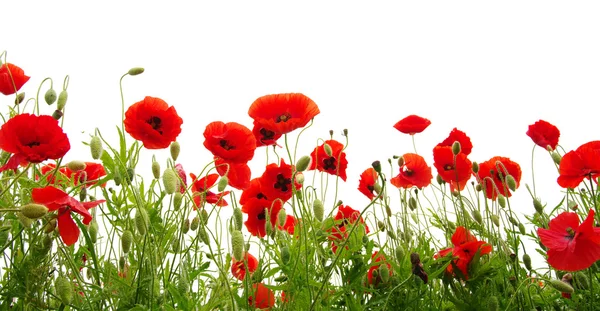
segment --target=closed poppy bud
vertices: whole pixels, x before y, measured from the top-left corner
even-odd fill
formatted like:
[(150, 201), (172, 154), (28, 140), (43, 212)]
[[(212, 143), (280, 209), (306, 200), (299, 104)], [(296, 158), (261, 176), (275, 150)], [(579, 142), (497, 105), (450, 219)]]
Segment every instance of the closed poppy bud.
[(380, 276), (383, 283), (387, 283), (389, 281), (390, 273), (387, 264), (383, 264), (381, 265), (380, 265), (378, 271)]
[(561, 292), (566, 293), (573, 293), (574, 291), (573, 287), (567, 283), (556, 279), (551, 279), (548, 283), (554, 288)]
[(511, 191), (515, 191), (516, 189), (516, 182), (513, 176), (511, 175), (507, 175), (506, 178), (506, 183), (508, 187)]
[(306, 170), (310, 164), (311, 160), (311, 158), (312, 157), (304, 155), (306, 156), (302, 156), (296, 163), (296, 170), (300, 172), (302, 172)]
[(21, 213), (20, 212), (16, 214), (20, 222), (24, 227), (29, 228), (30, 228), (33, 223), (33, 220), (27, 217)]
[(136, 210), (135, 219), (134, 217), (136, 227), (140, 235), (145, 235), (149, 226), (149, 218), (147, 213), (145, 209), (143, 208), (137, 208)]
[(559, 165), (562, 159), (562, 157), (558, 152), (554, 151), (552, 152), (551, 153), (551, 157), (555, 163), (555, 164)]
[(227, 186), (229, 182), (229, 180), (227, 176), (222, 176), (219, 181), (217, 187), (217, 188), (219, 192), (223, 192)]
[(330, 145), (326, 143), (324, 143), (323, 147), (326, 154), (330, 157), (332, 157), (333, 156), (332, 149)]
[(243, 222), (243, 216), (242, 212), (239, 208), (235, 207), (233, 210), (233, 212), (234, 226), (235, 230), (242, 230)]
[(504, 196), (505, 195), (499, 194), (498, 195), (497, 200), (500, 207), (505, 208), (506, 204), (506, 200)]
[(477, 162), (472, 162), (472, 170), (476, 175), (479, 171), (479, 166)]
[(387, 230), (387, 233), (390, 238), (394, 240), (398, 239), (397, 238), (396, 234), (395, 234), (394, 230)]
[(286, 221), (287, 215), (284, 209), (281, 209), (278, 214), (277, 217), (277, 219), (279, 226), (284, 226), (284, 225)]
[(20, 212), (26, 217), (30, 219), (37, 219), (42, 217), (47, 214), (48, 210), (46, 206), (38, 204), (32, 203), (25, 205), (20, 208)]
[(58, 111), (62, 111), (64, 108), (66, 104), (68, 98), (68, 94), (66, 90), (62, 90), (58, 97), (57, 105), (57, 109)]
[[(44, 232), (46, 233), (50, 233), (54, 231), (57, 226), (57, 219), (53, 218), (54, 219), (50, 219), (46, 224), (44, 228)], [(4, 245), (2, 244), (0, 244), (0, 245)], [(92, 223), (94, 223), (93, 221)]]
[(482, 216), (479, 210), (473, 210), (472, 213), (473, 218), (477, 223), (482, 224), (483, 222)]
[(159, 179), (160, 177), (160, 165), (157, 161), (153, 161), (152, 164), (151, 168), (152, 168), (153, 177), (156, 179)]
[(490, 217), (493, 224), (497, 226), (498, 228), (500, 225), (500, 221), (499, 216), (495, 215), (491, 215)]
[(575, 273), (574, 281), (576, 286), (580, 289), (589, 289), (590, 285), (589, 279), (587, 275), (584, 273), (580, 271)]
[(395, 255), (398, 262), (402, 262), (405, 256), (405, 252), (404, 248), (400, 245), (398, 245), (395, 250)]
[(388, 217), (388, 218), (392, 216), (392, 212), (390, 207), (387, 203), (385, 206), (385, 210)]
[(452, 151), (454, 155), (458, 155), (461, 151), (461, 147), (460, 142), (456, 141), (452, 144)]
[(290, 261), (291, 257), (290, 251), (288, 247), (287, 246), (283, 246), (281, 249), (281, 255), (282, 261), (285, 265), (286, 264)]
[(499, 302), (497, 297), (496, 296), (492, 296), (488, 298), (488, 310), (491, 311), (497, 311), (500, 309), (499, 306)]
[(52, 115), (52, 117), (56, 120), (60, 120), (60, 118), (64, 115), (62, 114), (64, 113), (59, 110), (55, 110)]
[(17, 95), (15, 99), (15, 105), (18, 105), (24, 101), (25, 97), (25, 93), (22, 92), (18, 94)]
[(163, 177), (162, 177), (165, 190), (166, 194), (172, 194), (176, 192), (179, 188), (179, 179), (177, 175), (173, 169), (169, 168), (167, 168), (163, 173)]
[(532, 270), (532, 263), (530, 255), (526, 254), (524, 254), (523, 257), (523, 262), (527, 270)]
[(404, 159), (403, 157), (399, 157), (397, 161), (398, 166), (400, 166), (400, 167), (404, 165)]
[(198, 236), (199, 236), (201, 241), (207, 245), (209, 245), (210, 242), (209, 237), (206, 231), (204, 226), (200, 226), (198, 229)]
[(243, 259), (244, 247), (244, 239), (243, 235), (241, 231), (235, 230), (231, 233), (232, 253), (233, 257), (236, 261), (240, 261)]
[(119, 268), (120, 270), (124, 270), (125, 268), (126, 260), (124, 256), (120, 256), (119, 261)]
[(511, 216), (509, 216), (509, 222), (515, 226), (518, 226), (519, 224), (518, 220)]
[(183, 234), (187, 234), (189, 232), (190, 228), (190, 221), (189, 219), (185, 219), (182, 226), (182, 230)]
[(129, 230), (125, 230), (122, 235), (121, 240), (122, 248), (124, 253), (129, 253), (133, 240), (133, 233)]
[(526, 233), (526, 229), (524, 225), (525, 224), (519, 223), (518, 226), (519, 230), (522, 235), (525, 235)]
[(188, 279), (186, 275), (186, 273), (181, 273), (179, 276), (177, 286), (177, 288), (180, 294), (184, 295), (188, 292), (190, 288), (190, 284)]
[(57, 94), (54, 89), (50, 88), (52, 89), (48, 89), (44, 97), (45, 100), (48, 105), (52, 105), (56, 100), (57, 98)]
[(305, 180), (305, 178), (303, 174), (301, 173), (299, 173), (295, 175), (295, 181), (299, 184), (303, 184)]
[(91, 139), (90, 143), (90, 147), (92, 158), (96, 160), (100, 159), (102, 155), (103, 151), (103, 147), (102, 142), (99, 136), (93, 136)]
[(200, 226), (199, 225), (200, 220), (198, 216), (197, 216), (193, 218), (190, 225), (190, 229), (193, 231), (198, 230), (196, 229)]
[(373, 163), (372, 161), (372, 166), (375, 171), (380, 174), (381, 174), (381, 165), (380, 161), (374, 161)]
[(170, 154), (173, 161), (176, 161), (180, 153), (180, 144), (176, 141), (175, 141), (171, 143), (170, 148)]
[(77, 160), (73, 160), (75, 161), (71, 161), (66, 165), (68, 169), (75, 172), (83, 170), (85, 170), (86, 166), (85, 162)]
[(55, 288), (57, 296), (59, 297), (63, 304), (68, 305), (71, 303), (73, 290), (71, 283), (67, 278), (63, 276), (59, 276), (55, 281)]
[(438, 174), (436, 177), (436, 182), (440, 185), (444, 184), (446, 182), (442, 179), (441, 175)]
[(318, 199), (315, 199), (313, 202), (313, 210), (315, 218), (320, 221), (323, 221), (324, 211), (324, 206), (322, 202)]
[(417, 204), (416, 199), (413, 198), (415, 197), (410, 197), (409, 200), (408, 204), (410, 209), (413, 211), (417, 209)]
[(385, 231), (385, 224), (383, 222), (379, 220), (377, 223), (377, 225), (380, 231), (383, 232)]
[(200, 217), (203, 224), (206, 225), (208, 222), (209, 218), (208, 211), (207, 213), (206, 209), (202, 209), (200, 213)]
[[(456, 224), (454, 222), (450, 221), (448, 221), (448, 227), (451, 231), (455, 231), (456, 227)], [(408, 234), (408, 229), (407, 232)]]
[(134, 76), (141, 74), (145, 71), (145, 69), (141, 67), (132, 67), (128, 72), (129, 75)]
[(183, 200), (183, 196), (180, 192), (176, 192), (178, 193), (175, 193), (173, 201), (174, 209), (176, 211), (180, 209)]
[(89, 236), (92, 243), (96, 243), (97, 242), (98, 230), (98, 224), (96, 221), (92, 221), (88, 229)]

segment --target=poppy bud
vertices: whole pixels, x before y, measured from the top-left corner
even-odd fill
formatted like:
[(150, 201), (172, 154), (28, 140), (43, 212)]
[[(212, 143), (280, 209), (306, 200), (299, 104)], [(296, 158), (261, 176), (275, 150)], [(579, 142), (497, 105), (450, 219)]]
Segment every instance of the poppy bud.
[(315, 218), (320, 221), (323, 221), (324, 211), (324, 206), (322, 202), (318, 199), (315, 199), (313, 202), (313, 210)]
[(472, 171), (476, 174), (477, 174), (479, 170), (479, 166), (477, 162), (472, 162)]
[(175, 211), (179, 210), (181, 206), (183, 200), (183, 196), (180, 192), (176, 192), (173, 199), (173, 206)]
[(129, 253), (133, 240), (133, 235), (131, 231), (129, 230), (125, 230), (122, 235), (121, 240), (122, 248), (124, 253)]
[(574, 282), (577, 288), (582, 289), (589, 289), (590, 285), (589, 279), (587, 275), (584, 273), (580, 271), (575, 273)]
[(532, 270), (532, 263), (530, 255), (529, 255), (525, 253), (523, 256), (523, 262), (527, 270)]
[(178, 278), (177, 288), (180, 294), (184, 295), (188, 292), (190, 288), (190, 284), (188, 278), (187, 279), (186, 273), (181, 273)]
[(89, 236), (92, 243), (96, 243), (97, 242), (98, 230), (98, 224), (96, 221), (92, 221), (88, 229)]
[(175, 141), (171, 143), (170, 148), (170, 154), (173, 161), (176, 161), (180, 153), (180, 144), (176, 141)]
[(145, 235), (150, 224), (149, 217), (145, 209), (143, 208), (139, 208), (139, 206), (136, 210), (135, 219), (134, 217), (136, 227), (140, 235)]
[(244, 247), (244, 239), (243, 235), (241, 231), (235, 230), (231, 233), (232, 253), (233, 257), (236, 261), (240, 261), (243, 259)]
[(386, 231), (385, 230), (385, 223), (381, 222), (383, 221), (378, 220), (377, 223), (378, 229), (382, 232)]
[(120, 256), (119, 261), (119, 268), (120, 270), (124, 270), (125, 268), (126, 260), (124, 256)]
[(436, 182), (440, 185), (444, 184), (446, 182), (442, 179), (441, 175), (438, 174), (436, 177)]
[(417, 215), (414, 213), (409, 214), (411, 215), (412, 220), (416, 223), (420, 222), (418, 220), (418, 219)]
[(183, 234), (187, 234), (189, 232), (191, 224), (190, 226), (190, 220), (186, 218), (183, 223), (182, 226), (182, 230)]
[(507, 175), (506, 178), (506, 183), (508, 187), (511, 191), (515, 191), (516, 189), (516, 182), (513, 176), (511, 175)]
[(177, 175), (173, 169), (169, 168), (167, 168), (163, 173), (163, 177), (162, 177), (165, 190), (166, 194), (172, 194), (176, 192), (179, 188), (179, 179)]
[(395, 234), (394, 230), (387, 230), (387, 234), (391, 239), (396, 240), (397, 238), (396, 234)]
[(519, 224), (518, 220), (511, 216), (509, 216), (509, 222), (515, 226), (518, 226)]
[(42, 245), (45, 251), (47, 252), (52, 248), (53, 244), (53, 240), (51, 235), (44, 235), (44, 239), (42, 241)]
[(492, 296), (488, 298), (488, 304), (487, 302), (488, 310), (491, 311), (496, 311), (500, 309), (499, 306), (499, 302), (497, 297), (496, 296)]
[(302, 172), (306, 170), (309, 166), (311, 161), (311, 158), (312, 157), (304, 155), (306, 156), (302, 156), (296, 163), (296, 170), (300, 172)]
[(387, 283), (389, 280), (390, 276), (390, 272), (388, 267), (387, 264), (381, 264), (379, 267), (378, 271), (380, 276), (383, 283)]
[(103, 150), (103, 146), (100, 137), (96, 135), (92, 137), (89, 145), (90, 145), (91, 154), (93, 159), (98, 160), (102, 156)]
[(461, 151), (461, 145), (459, 141), (455, 141), (452, 145), (452, 151), (454, 155), (458, 155)]
[(54, 89), (50, 88), (52, 89), (48, 89), (44, 96), (44, 98), (46, 102), (48, 105), (52, 105), (56, 100), (57, 98), (57, 94)]
[(209, 245), (210, 242), (209, 237), (206, 231), (204, 226), (200, 226), (198, 229), (198, 236), (199, 236), (201, 241), (207, 245)]
[(59, 110), (55, 110), (52, 115), (52, 117), (56, 120), (61, 120), (59, 119), (63, 116), (63, 112)]
[(60, 276), (56, 279), (54, 284), (57, 296), (59, 297), (63, 304), (68, 305), (71, 303), (73, 290), (71, 283), (67, 278), (63, 276)]
[(523, 235), (527, 234), (526, 233), (526, 229), (524, 225), (525, 224), (520, 223), (518, 224), (519, 232)]
[(548, 283), (554, 288), (561, 292), (566, 293), (573, 293), (574, 291), (573, 287), (567, 283), (556, 279), (550, 279)]
[(145, 69), (141, 67), (133, 67), (128, 71), (128, 75), (135, 76), (141, 74), (145, 71)]
[(157, 161), (153, 161), (152, 164), (151, 168), (152, 168), (153, 177), (156, 179), (159, 179), (160, 177), (160, 165)]
[(176, 253), (178, 253), (181, 249), (181, 242), (176, 236), (172, 241), (171, 247), (173, 252)]
[(74, 160), (66, 164), (67, 168), (75, 172), (83, 170), (85, 170), (86, 166), (86, 163), (82, 161)]
[(58, 97), (57, 106), (57, 111), (62, 111), (64, 108), (66, 104), (68, 98), (68, 94), (66, 90), (62, 90), (64, 91), (61, 91)]
[(46, 206), (38, 204), (32, 203), (28, 203), (30, 204), (25, 205), (20, 208), (20, 212), (26, 217), (30, 219), (37, 219), (42, 217), (47, 214), (48, 210)]
[(551, 155), (551, 157), (555, 164), (559, 165), (562, 159), (562, 157), (558, 152), (554, 151), (550, 153)]
[(303, 184), (305, 180), (305, 178), (303, 174), (301, 173), (297, 173), (295, 176), (295, 181), (299, 184)]
[(404, 159), (403, 157), (399, 157), (397, 161), (398, 166), (402, 167), (404, 164)]
[(279, 226), (284, 226), (284, 225), (286, 221), (287, 215), (284, 209), (282, 209), (278, 212), (277, 219)]
[(207, 213), (206, 209), (202, 209), (200, 213), (200, 217), (203, 224), (206, 225), (208, 222), (209, 218), (208, 211)]
[(193, 231), (198, 230), (196, 229), (200, 226), (199, 225), (200, 220), (198, 216), (197, 216), (193, 218), (190, 225), (190, 229)]
[(408, 204), (410, 209), (413, 211), (417, 209), (417, 204), (416, 199), (413, 198), (415, 197), (410, 197), (409, 200)]
[(381, 165), (380, 161), (374, 161), (373, 163), (372, 161), (372, 166), (377, 173), (381, 174)]
[(21, 212), (17, 213), (17, 216), (22, 225), (27, 228), (30, 228), (34, 221), (34, 220), (31, 219), (27, 217), (21, 213), (19, 213)]
[[(46, 224), (44, 228), (44, 232), (46, 233), (50, 233), (54, 231), (57, 226), (57, 219), (55, 218), (51, 219), (46, 223)], [(0, 245), (2, 245), (1, 243)]]
[(447, 223), (448, 223), (448, 227), (451, 231), (455, 231), (456, 228), (456, 224), (453, 222), (448, 220)]
[(500, 221), (499, 216), (495, 215), (491, 215), (490, 217), (493, 224), (497, 226), (498, 228), (500, 225)]
[(243, 220), (243, 215), (240, 209), (236, 207), (233, 209), (233, 213), (234, 225), (235, 230), (242, 230)]
[(506, 200), (504, 196), (505, 195), (499, 194), (498, 194), (497, 198), (499, 206), (502, 208), (505, 208), (506, 204)]
[(390, 207), (387, 203), (385, 206), (385, 210), (388, 217), (388, 218), (392, 216), (392, 212)]
[(219, 181), (218, 184), (217, 188), (219, 192), (223, 192), (227, 186), (229, 181), (227, 176), (222, 176)]
[(472, 211), (472, 216), (475, 221), (480, 224), (484, 223), (483, 222), (482, 216), (480, 212), (478, 212), (480, 211), (475, 209), (475, 210)]
[(323, 147), (326, 154), (330, 157), (332, 157), (333, 156), (332, 149), (329, 144), (325, 143), (324, 143)]
[(22, 92), (18, 94), (17, 95), (15, 99), (15, 105), (18, 105), (24, 101), (25, 97), (25, 93)]

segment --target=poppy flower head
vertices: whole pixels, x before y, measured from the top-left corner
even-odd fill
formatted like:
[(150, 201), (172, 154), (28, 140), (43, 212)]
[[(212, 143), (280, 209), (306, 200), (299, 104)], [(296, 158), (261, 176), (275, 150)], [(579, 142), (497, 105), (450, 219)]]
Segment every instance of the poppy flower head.
[(540, 238), (541, 243), (547, 248), (547, 260), (549, 265), (558, 270), (569, 271), (576, 271), (587, 269), (600, 259), (600, 227), (594, 227), (594, 210), (590, 208), (588, 216), (581, 224), (578, 214), (573, 212), (563, 212), (549, 222), (548, 229), (542, 228), (538, 228), (537, 232)]
[(559, 165), (559, 176), (557, 181), (560, 186), (564, 188), (576, 188), (585, 179), (596, 179), (600, 174), (600, 141), (593, 141), (582, 145), (575, 150), (567, 152), (562, 158)]
[(239, 190), (243, 190), (247, 188), (250, 184), (251, 172), (250, 168), (247, 163), (241, 163), (229, 162), (222, 159), (218, 157), (214, 157), (216, 169), (220, 176), (227, 176), (228, 180), (228, 185)]
[(15, 116), (2, 125), (0, 129), (0, 149), (13, 154), (7, 163), (0, 170), (0, 172), (9, 169), (16, 170), (21, 163), (40, 163), (51, 158), (55, 160), (63, 157), (70, 149), (70, 144), (67, 136), (59, 125), (57, 120), (47, 115), (20, 114)]
[(348, 225), (353, 225), (360, 218), (360, 223), (365, 226), (365, 232), (368, 233), (370, 232), (368, 227), (365, 223), (363, 218), (360, 216), (360, 212), (354, 209), (349, 206), (343, 205), (339, 205), (337, 213), (334, 218), (335, 221), (339, 228)]
[(255, 308), (260, 309), (268, 309), (272, 308), (275, 304), (275, 299), (274, 292), (270, 289), (266, 287), (263, 283), (253, 283), (252, 286), (252, 291), (251, 295), (248, 295), (248, 299), (249, 305)]
[(378, 270), (381, 265), (385, 263), (387, 265), (390, 277), (392, 276), (393, 272), (391, 264), (387, 263), (387, 260), (384, 254), (376, 251), (372, 255), (372, 262), (371, 266), (368, 271), (367, 274), (368, 283), (375, 286), (382, 282), (382, 278), (379, 274), (373, 275), (375, 270)]
[(464, 227), (458, 226), (451, 238), (451, 241), (454, 247), (447, 248), (440, 251), (434, 255), (434, 258), (444, 257), (450, 254), (453, 257), (452, 264), (448, 265), (447, 270), (446, 270), (449, 274), (453, 274), (454, 270), (453, 265), (458, 268), (465, 279), (469, 279), (468, 266), (477, 253), (481, 256), (488, 254), (492, 251), (492, 247), (484, 241), (480, 241)]
[(499, 193), (506, 197), (510, 197), (512, 195), (506, 184), (506, 176), (510, 175), (515, 179), (517, 189), (519, 186), (522, 172), (519, 164), (505, 157), (494, 157), (489, 160), (481, 163), (479, 165), (478, 177), (485, 190), (486, 197), (495, 201)]
[(246, 163), (253, 158), (256, 147), (256, 140), (253, 134), (247, 127), (235, 122), (224, 123), (220, 121), (216, 121), (207, 125), (203, 134), (205, 138), (204, 145), (213, 155), (222, 159), (230, 163)]
[(249, 116), (254, 119), (255, 125), (259, 130), (263, 128), (266, 138), (273, 136), (286, 134), (291, 132), (296, 129), (306, 126), (310, 120), (320, 113), (318, 106), (308, 97), (300, 93), (286, 93), (284, 94), (273, 94), (260, 97), (253, 102), (248, 111)]
[(24, 71), (19, 67), (13, 64), (9, 63), (5, 63), (0, 66), (0, 93), (5, 95), (9, 95), (14, 94), (20, 90), (25, 83), (29, 81), (30, 77), (24, 74)]
[(358, 190), (366, 196), (372, 201), (376, 195), (374, 192), (377, 183), (378, 175), (374, 168), (370, 167), (363, 172), (360, 177)]
[(125, 129), (133, 138), (142, 142), (145, 148), (150, 149), (162, 149), (168, 147), (178, 136), (181, 132), (182, 118), (178, 115), (174, 106), (169, 107), (165, 101), (159, 98), (147, 96), (141, 101), (137, 102), (129, 107), (125, 114), (125, 118), (124, 123)]
[(540, 120), (529, 126), (526, 133), (533, 141), (537, 145), (545, 149), (549, 147), (553, 150), (555, 150), (558, 144), (560, 133), (559, 129), (555, 126), (548, 122), (543, 120)]
[(426, 187), (430, 184), (433, 177), (432, 174), (431, 169), (427, 164), (422, 156), (412, 153), (403, 154), (403, 164), (400, 168), (399, 174), (390, 180), (391, 183), (398, 188), (410, 188), (414, 186), (420, 188)]
[(257, 259), (251, 254), (246, 252), (243, 259), (239, 261), (234, 258), (232, 260), (231, 272), (233, 276), (242, 281), (245, 279), (246, 274), (250, 275), (256, 271), (259, 263)]
[(460, 153), (455, 156), (452, 151), (452, 147), (448, 146), (441, 146), (437, 145), (433, 151), (434, 165), (442, 179), (446, 182), (450, 184), (452, 191), (457, 190), (463, 190), (466, 184), (472, 175), (472, 165), (470, 160), (468, 160), (466, 154)]
[(459, 141), (461, 148), (461, 153), (462, 153), (468, 156), (471, 152), (473, 147), (472, 143), (469, 137), (464, 132), (454, 128), (446, 139), (436, 146), (452, 146), (455, 142)]
[(302, 186), (293, 180), (293, 166), (285, 163), (285, 162), (282, 158), (279, 165), (272, 163), (267, 166), (262, 176), (260, 177), (261, 191), (265, 195), (271, 200), (280, 199), (285, 202), (291, 198), (293, 194), (293, 186), (298, 191)]
[[(310, 154), (311, 160), (309, 170), (317, 170), (328, 173), (335, 176), (339, 176), (344, 181), (346, 181), (347, 175), (346, 176), (347, 161), (345, 152), (343, 152), (344, 146), (336, 140), (327, 140), (321, 145), (315, 148)], [(325, 143), (331, 148), (331, 155), (328, 154), (325, 149)]]
[(198, 179), (194, 174), (190, 173), (190, 177), (193, 179), (192, 186), (192, 190), (195, 206), (195, 208), (202, 207), (205, 203), (214, 204), (221, 207), (223, 206), (227, 206), (228, 204), (223, 197), (229, 194), (229, 190), (224, 192), (216, 194), (210, 191), (210, 188), (212, 188), (218, 180), (219, 176), (218, 174), (210, 174)]
[(281, 230), (286, 231), (288, 234), (293, 235), (295, 230), (295, 227), (299, 220), (295, 217), (291, 215), (286, 215), (286, 219), (284, 225), (282, 226), (278, 224), (278, 229)]
[(268, 200), (268, 198), (263, 192), (261, 184), (261, 179), (259, 178), (254, 178), (249, 182), (249, 186), (245, 189), (244, 190), (241, 195), (239, 201), (240, 204), (243, 205), (249, 200), (252, 198), (263, 200)]
[(242, 212), (248, 215), (247, 219), (244, 223), (248, 231), (253, 235), (261, 238), (265, 236), (267, 232), (266, 231), (267, 217), (270, 221), (270, 226), (274, 228), (277, 221), (277, 217), (283, 206), (281, 200), (276, 200), (272, 202), (266, 200), (262, 200), (254, 198), (250, 198), (242, 207)]
[(394, 128), (403, 133), (412, 135), (423, 132), (431, 123), (431, 121), (425, 118), (415, 115), (410, 115), (397, 122), (394, 126)]
[(282, 135), (264, 127), (259, 124), (255, 121), (252, 131), (256, 139), (257, 147), (266, 146), (277, 145), (277, 141)]

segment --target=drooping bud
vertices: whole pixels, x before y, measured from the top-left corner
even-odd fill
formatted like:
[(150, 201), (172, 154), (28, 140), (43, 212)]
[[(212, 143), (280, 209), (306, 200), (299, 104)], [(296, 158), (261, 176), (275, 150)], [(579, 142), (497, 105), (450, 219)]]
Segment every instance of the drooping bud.
[[(87, 196), (87, 189), (86, 187), (82, 187), (79, 192), (79, 199), (82, 203), (84, 201)], [(84, 171), (83, 173), (85, 173)]]
[(482, 216), (479, 210), (475, 209), (472, 212), (472, 216), (475, 221), (480, 224), (484, 223), (483, 222)]
[(20, 222), (24, 227), (29, 228), (31, 227), (34, 221), (34, 220), (31, 219), (27, 217), (20, 212), (18, 213), (16, 213), (18, 218)]
[(526, 233), (526, 229), (523, 223), (519, 223), (518, 225), (519, 231), (522, 235), (525, 235)]
[(209, 215), (206, 209), (202, 209), (200, 213), (200, 218), (202, 222), (202, 224), (206, 225), (207, 224), (209, 219)]
[(160, 177), (160, 166), (159, 162), (155, 161), (153, 161), (152, 164), (151, 168), (152, 168), (153, 177), (156, 179), (159, 179)]
[(413, 211), (417, 209), (417, 203), (415, 198), (414, 197), (410, 197), (409, 200), (408, 204), (410, 209)]
[(163, 183), (165, 190), (166, 194), (172, 194), (176, 192), (179, 188), (179, 179), (176, 172), (172, 169), (171, 168), (167, 168), (163, 173)]
[(282, 262), (285, 264), (289, 263), (291, 256), (289, 248), (290, 247), (284, 246), (281, 249), (281, 254)]
[(390, 204), (386, 204), (385, 207), (386, 214), (388, 217), (388, 218), (392, 216), (392, 211), (390, 206), (388, 205)]
[(382, 232), (386, 231), (385, 230), (385, 223), (383, 221), (379, 220), (377, 222), (378, 229)]
[(97, 242), (98, 232), (98, 224), (96, 221), (92, 221), (88, 229), (89, 236), (92, 243), (96, 243)]
[(25, 205), (20, 208), (20, 212), (26, 217), (30, 219), (37, 219), (42, 217), (47, 214), (48, 210), (46, 206), (38, 204), (32, 203), (28, 203), (30, 204)]
[(313, 202), (313, 210), (315, 218), (320, 221), (323, 221), (324, 213), (324, 207), (323, 203), (319, 199), (315, 199)]
[(437, 174), (439, 175), (436, 175), (436, 182), (440, 185), (444, 184), (446, 182), (442, 179), (441, 175)]
[(477, 162), (472, 162), (472, 170), (476, 175), (479, 171), (479, 166)]
[(548, 283), (554, 288), (561, 292), (566, 293), (573, 293), (574, 291), (573, 287), (567, 283), (556, 279), (550, 279)]
[(509, 189), (514, 192), (516, 189), (516, 181), (512, 175), (507, 175), (505, 179), (506, 181), (506, 183)]
[(233, 210), (233, 214), (234, 226), (235, 230), (242, 230), (243, 222), (243, 215), (241, 210), (237, 207), (236, 206)]
[(103, 150), (103, 145), (101, 140), (99, 136), (94, 135), (91, 139), (90, 144), (91, 155), (93, 159), (98, 160), (102, 156)]
[[(51, 219), (46, 223), (46, 224), (44, 228), (44, 232), (46, 233), (50, 233), (54, 231), (57, 226), (57, 219), (55, 218)], [(1, 243), (0, 245), (2, 245)]]
[(504, 196), (505, 195), (499, 194), (498, 193), (497, 199), (498, 203), (501, 208), (505, 208), (506, 204), (506, 200)]
[(458, 155), (461, 151), (461, 145), (459, 141), (455, 141), (452, 145), (452, 151), (454, 155)]
[(278, 214), (277, 217), (277, 219), (279, 226), (284, 226), (286, 221), (287, 217), (286, 211), (283, 209), (281, 209)]
[(223, 192), (227, 186), (229, 182), (228, 177), (226, 176), (222, 176), (219, 181), (218, 184), (217, 188), (219, 192)]
[(48, 89), (45, 94), (44, 97), (45, 100), (48, 105), (52, 105), (55, 102), (57, 98), (57, 94), (54, 89), (50, 88), (52, 89)]
[(498, 215), (491, 215), (490, 218), (493, 224), (498, 227), (500, 226), (500, 219)]
[(187, 218), (186, 218), (183, 223), (182, 226), (182, 230), (183, 234), (187, 234), (189, 232), (191, 224), (190, 226), (190, 220)]
[(58, 276), (54, 284), (56, 292), (57, 295), (63, 303), (63, 304), (67, 305), (71, 304), (72, 299), (73, 289), (71, 283), (67, 278), (63, 276)]
[(190, 225), (190, 229), (193, 231), (197, 230), (197, 229), (199, 226), (200, 220), (198, 216), (197, 216), (193, 218)]
[(574, 278), (573, 279), (576, 287), (580, 289), (589, 289), (590, 285), (590, 282), (588, 276), (584, 273), (580, 271), (574, 274)]
[(523, 256), (523, 262), (527, 270), (532, 270), (532, 261), (530, 255), (529, 255), (525, 253)]
[(296, 171), (302, 172), (306, 170), (309, 166), (311, 161), (311, 158), (312, 157), (304, 155), (306, 156), (302, 156), (296, 163)]
[(18, 93), (15, 99), (15, 105), (19, 105), (20, 104), (24, 101), (25, 97), (25, 93), (23, 92), (19, 93)]
[(183, 194), (180, 193), (180, 192), (176, 192), (173, 198), (173, 206), (175, 211), (179, 210), (182, 204), (183, 198)]
[(199, 226), (198, 231), (198, 235), (200, 238), (200, 239), (204, 244), (209, 245), (210, 242), (209, 237), (204, 226)]
[(121, 245), (124, 253), (129, 253), (133, 240), (133, 233), (129, 230), (125, 230), (122, 235), (121, 240)]
[(180, 144), (176, 141), (175, 141), (171, 143), (170, 148), (170, 154), (173, 161), (176, 161), (180, 153)]
[(377, 160), (377, 161), (372, 162), (372, 166), (375, 171), (380, 174), (381, 174), (381, 165), (380, 161)]
[(58, 111), (62, 111), (64, 108), (66, 104), (68, 98), (68, 94), (66, 90), (62, 90), (59, 95), (58, 98), (57, 105), (57, 109)]
[(552, 159), (556, 165), (559, 165), (562, 159), (562, 157), (558, 152), (554, 151), (550, 153)]
[(145, 71), (145, 69), (141, 67), (133, 67), (128, 71), (128, 75), (135, 76), (141, 74)]
[(139, 206), (136, 210), (135, 219), (134, 217), (136, 227), (141, 236), (145, 235), (148, 229), (150, 224), (149, 217), (145, 209), (143, 208), (139, 208)]
[(518, 220), (515, 218), (511, 216), (510, 215), (508, 219), (509, 221), (509, 222), (515, 226), (518, 226), (519, 224)]
[(333, 156), (332, 149), (330, 145), (326, 143), (324, 143), (323, 147), (326, 154), (330, 157), (332, 157)]

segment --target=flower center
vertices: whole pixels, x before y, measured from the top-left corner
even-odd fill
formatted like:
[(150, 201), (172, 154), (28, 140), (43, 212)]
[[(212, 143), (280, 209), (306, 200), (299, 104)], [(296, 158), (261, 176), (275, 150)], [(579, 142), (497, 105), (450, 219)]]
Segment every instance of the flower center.
[(403, 168), (403, 172), (406, 176), (410, 176), (409, 177), (413, 175), (414, 171), (406, 167)]
[(267, 199), (267, 198), (263, 193), (259, 193), (255, 196), (259, 199)]
[(162, 122), (160, 118), (156, 116), (152, 116), (151, 118), (147, 120), (147, 122), (152, 128), (153, 129), (157, 131), (161, 134), (164, 132), (161, 130), (160, 129)]
[(264, 128), (261, 128), (260, 131), (259, 131), (262, 136), (261, 140), (270, 140), (274, 138), (275, 132), (268, 130)]
[(285, 113), (283, 114), (278, 117), (277, 116), (276, 123), (285, 122), (289, 120), (290, 118), (291, 120), (291, 114), (287, 113)]
[(288, 189), (288, 185), (291, 185), (291, 178), (285, 178), (282, 173), (277, 175), (277, 180), (274, 185), (274, 189), (278, 189), (283, 192), (287, 192), (289, 188)]
[(454, 170), (454, 166), (450, 164), (446, 164), (444, 167), (444, 170), (447, 171)]
[(335, 159), (336, 158), (331, 157), (330, 158), (324, 159), (323, 162), (323, 166), (324, 170), (336, 170)]
[(570, 227), (567, 227), (566, 231), (568, 234), (568, 236), (567, 237), (572, 239), (575, 235), (575, 231)]
[(266, 218), (265, 210), (263, 208), (263, 211), (257, 215), (257, 219), (260, 220), (265, 220)]
[(222, 148), (228, 151), (231, 150), (235, 149), (235, 146), (229, 144), (227, 140), (222, 139), (219, 143)]

